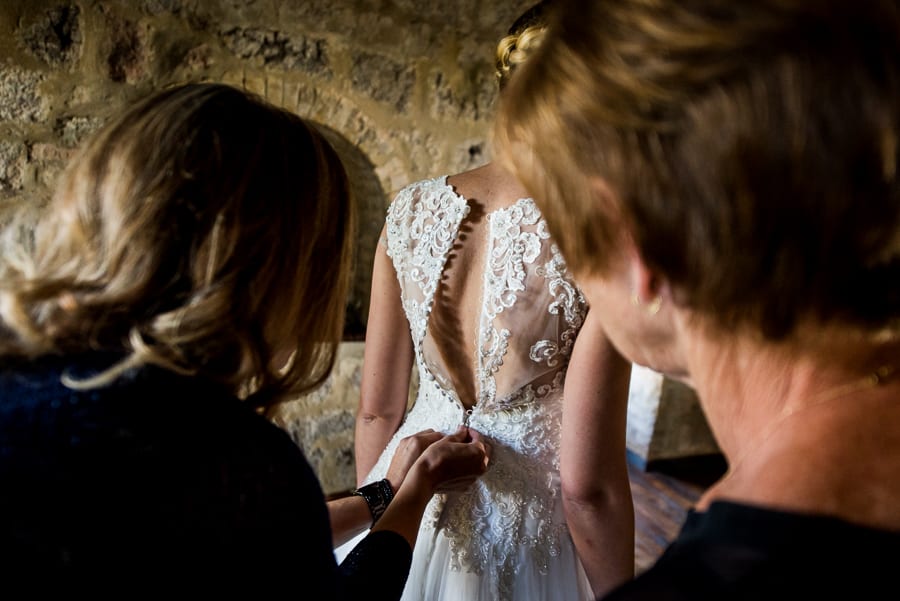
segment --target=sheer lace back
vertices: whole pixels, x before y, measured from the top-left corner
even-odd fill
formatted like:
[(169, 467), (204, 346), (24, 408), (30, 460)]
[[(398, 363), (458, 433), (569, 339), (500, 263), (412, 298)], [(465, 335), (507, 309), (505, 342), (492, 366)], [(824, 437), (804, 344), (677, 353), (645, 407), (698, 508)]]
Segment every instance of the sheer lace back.
[[(459, 233), (464, 219), (470, 214), (471, 206), (442, 178), (423, 181), (400, 192), (389, 213), (387, 232), (388, 253), (395, 264), (413, 337), (417, 359), (431, 377), (464, 407), (474, 405), (481, 411), (509, 408), (546, 394), (565, 365), (586, 310), (585, 301), (567, 273), (565, 263), (556, 246), (550, 242), (545, 222), (532, 199), (525, 198), (487, 214), (474, 233), (461, 243)], [(458, 370), (452, 362), (455, 354), (447, 351), (448, 341), (435, 334), (430, 319), (453, 246), (470, 245), (476, 250), (463, 255), (467, 260), (453, 269), (468, 271), (480, 266), (474, 275), (481, 283), (470, 287), (465, 293), (478, 295), (480, 302), (474, 303), (450, 296), (456, 307), (471, 309), (456, 315), (462, 328), (473, 328), (475, 342), (466, 358), (474, 381), (475, 399), (460, 398)]]

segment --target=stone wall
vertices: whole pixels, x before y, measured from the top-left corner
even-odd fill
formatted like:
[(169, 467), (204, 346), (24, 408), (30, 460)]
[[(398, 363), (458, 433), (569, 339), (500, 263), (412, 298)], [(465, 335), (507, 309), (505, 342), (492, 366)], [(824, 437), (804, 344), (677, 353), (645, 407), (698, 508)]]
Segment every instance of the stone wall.
[[(493, 69), (493, 48), (509, 25), (533, 0), (456, 0), (447, 3), (428, 0), (1, 0), (0, 13), (0, 227), (14, 210), (33, 214), (47, 198), (72, 151), (110, 115), (131, 100), (168, 85), (190, 81), (220, 81), (243, 87), (320, 124), (346, 163), (359, 204), (360, 227), (355, 283), (349, 304), (348, 339), (360, 340), (367, 312), (371, 262), (387, 204), (401, 186), (421, 178), (466, 170), (490, 159), (489, 131), (497, 92)], [(347, 342), (330, 382), (320, 391), (285, 405), (274, 418), (303, 446), (322, 479), (326, 492), (337, 492), (353, 486), (352, 431), (363, 345)], [(656, 408), (628, 415), (630, 421), (651, 423), (658, 418)]]
[(683, 458), (719, 454), (719, 448), (703, 414), (694, 391), (689, 387), (644, 367), (634, 365), (632, 372), (628, 404), (626, 437), (628, 449), (642, 466), (646, 467), (658, 462)]
[(370, 264), (387, 203), (400, 186), (423, 177), (458, 171), (483, 163), (491, 155), (487, 138), (497, 92), (492, 63), (494, 46), (517, 15), (531, 4), (531, 0), (455, 0), (451, 3), (416, 0), (3, 0), (0, 4), (0, 206), (0, 212), (38, 204), (46, 198), (72, 149), (127, 101), (161, 87), (184, 81), (209, 80), (237, 84), (323, 125), (348, 166), (360, 207), (360, 233), (356, 284), (353, 290), (351, 324), (358, 330), (367, 312)]
[[(531, 0), (456, 0), (447, 3), (428, 0), (1, 0), (0, 5), (0, 193), (0, 225), (16, 210), (33, 213), (46, 199), (73, 149), (112, 114), (131, 100), (164, 86), (189, 81), (221, 81), (245, 88), (320, 124), (346, 163), (359, 204), (360, 227), (355, 281), (348, 313), (348, 338), (360, 338), (366, 317), (372, 257), (388, 203), (401, 186), (420, 178), (456, 172), (481, 164), (490, 158), (488, 136), (497, 93), (492, 61), (496, 43)], [(306, 450), (330, 493), (353, 485), (352, 422), (357, 399), (361, 346), (347, 343), (333, 377), (322, 391), (285, 406), (276, 418)]]

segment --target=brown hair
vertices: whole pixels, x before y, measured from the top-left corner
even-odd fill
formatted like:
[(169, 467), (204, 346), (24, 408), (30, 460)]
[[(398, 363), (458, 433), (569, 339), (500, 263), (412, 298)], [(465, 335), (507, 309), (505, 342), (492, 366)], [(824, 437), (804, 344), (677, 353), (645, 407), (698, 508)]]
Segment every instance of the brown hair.
[[(150, 364), (219, 381), (237, 393), (251, 391), (260, 405), (315, 387), (329, 374), (342, 330), (352, 248), (353, 214), (347, 179), (339, 158), (317, 130), (296, 116), (232, 87), (216, 84), (192, 84), (167, 89), (137, 103), (102, 129), (73, 160), (34, 236), (34, 247), (26, 263), (5, 262), (0, 287), (0, 354), (33, 356), (49, 353), (78, 353), (95, 349), (124, 353), (124, 361), (88, 385), (103, 384), (133, 365)], [(280, 359), (293, 352), (286, 368)]]
[[(503, 103), (496, 133), (500, 153), (535, 196), (569, 264), (577, 271), (605, 272), (624, 229), (632, 236), (645, 262), (668, 277), (685, 303), (723, 326), (752, 325), (771, 338), (786, 337), (801, 320), (838, 320), (866, 328), (883, 328), (900, 318), (900, 197), (897, 168), (900, 109), (900, 16), (894, 0), (756, 0), (752, 2), (721, 2), (713, 0), (589, 0), (563, 6), (536, 56), (524, 67)], [(613, 194), (598, 194), (601, 179)]]

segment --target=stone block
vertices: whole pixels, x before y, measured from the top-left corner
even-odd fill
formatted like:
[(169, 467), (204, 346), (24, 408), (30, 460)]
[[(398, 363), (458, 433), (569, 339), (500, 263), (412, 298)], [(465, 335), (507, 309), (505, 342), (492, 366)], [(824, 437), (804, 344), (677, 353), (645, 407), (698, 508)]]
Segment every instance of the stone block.
[[(354, 451), (354, 439), (355, 419), (359, 401), (364, 351), (364, 341), (348, 341), (341, 344), (332, 374), (320, 388), (306, 395), (282, 404), (273, 411), (270, 417), (274, 423), (285, 430), (303, 451), (319, 478), (326, 495), (342, 493), (356, 486)], [(418, 385), (418, 379), (413, 371), (410, 388), (409, 407), (414, 400)]]
[(347, 490), (355, 486), (355, 463), (353, 459), (353, 438), (356, 412), (358, 404), (364, 346), (362, 342), (341, 343), (333, 371), (324, 384), (317, 390), (291, 401), (284, 403), (273, 412), (272, 421), (288, 432), (292, 438), (303, 450), (318, 476), (327, 495)]
[(181, 11), (183, 7), (183, 0), (141, 0), (141, 10), (150, 15), (157, 15), (165, 13), (175, 14)]
[(113, 82), (124, 83), (136, 83), (142, 80), (148, 75), (153, 59), (152, 47), (146, 42), (151, 33), (133, 21), (108, 15), (108, 23), (110, 35), (110, 47), (106, 57), (107, 75)]
[(652, 370), (639, 366), (633, 366), (629, 394), (626, 439), (628, 450), (644, 465), (657, 461), (718, 454), (718, 446), (710, 430), (695, 393), (691, 388)]
[(186, 51), (181, 59), (180, 66), (190, 72), (202, 71), (210, 68), (215, 63), (211, 47), (207, 44), (201, 44), (191, 48)]
[(0, 66), (0, 120), (5, 120), (23, 122), (37, 122), (46, 117), (46, 103), (40, 95), (39, 85), (44, 79), (44, 75), (38, 72), (29, 71), (10, 65)]
[(388, 104), (399, 112), (403, 112), (407, 110), (415, 81), (415, 70), (411, 67), (393, 60), (385, 56), (367, 52), (359, 52), (354, 56), (351, 72), (351, 81), (353, 88), (363, 93), (374, 100)]
[(73, 4), (69, 4), (56, 7), (41, 14), (31, 23), (24, 27), (19, 34), (21, 43), (30, 54), (47, 64), (56, 67), (66, 65), (74, 61), (78, 57), (82, 42), (80, 19), (80, 8)]
[(485, 62), (478, 65), (476, 69), (467, 74), (462, 73), (450, 74), (439, 72), (434, 74), (430, 88), (432, 113), (437, 117), (444, 119), (455, 119), (466, 118), (481, 122), (487, 122), (494, 113), (495, 101), (498, 90), (498, 85), (491, 66)]
[(299, 35), (289, 35), (277, 30), (254, 27), (245, 28), (236, 27), (220, 31), (220, 36), (225, 47), (240, 59), (246, 60), (256, 67), (274, 67), (286, 70), (298, 71), (321, 76), (331, 76), (331, 71), (329, 63), (328, 44), (326, 39)]
[(22, 144), (11, 143), (4, 141), (0, 141), (0, 193), (15, 191), (20, 191), (23, 187), (23, 178), (25, 171), (27, 156), (26, 147)]
[(69, 116), (59, 117), (54, 126), (54, 132), (65, 146), (70, 147), (74, 147), (100, 128), (104, 122), (102, 118), (91, 116)]

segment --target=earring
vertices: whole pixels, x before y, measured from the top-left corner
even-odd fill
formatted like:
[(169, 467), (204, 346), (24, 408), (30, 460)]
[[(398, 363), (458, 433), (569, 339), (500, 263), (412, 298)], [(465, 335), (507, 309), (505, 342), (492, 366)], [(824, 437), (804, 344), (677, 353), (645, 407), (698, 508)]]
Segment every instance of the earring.
[[(656, 315), (660, 311), (662, 302), (662, 296), (658, 295), (646, 305), (646, 312), (650, 315)], [(633, 306), (638, 307), (642, 304), (637, 292), (633, 292), (631, 296), (631, 302)]]

